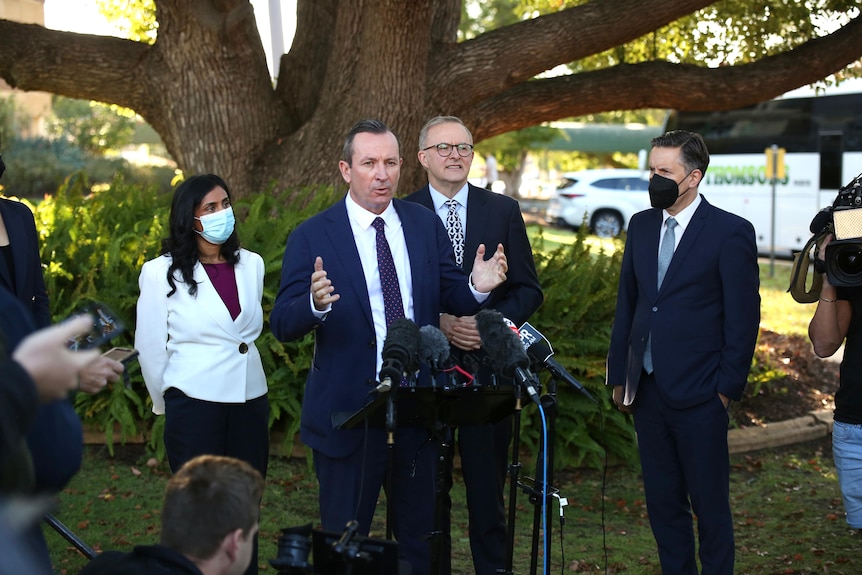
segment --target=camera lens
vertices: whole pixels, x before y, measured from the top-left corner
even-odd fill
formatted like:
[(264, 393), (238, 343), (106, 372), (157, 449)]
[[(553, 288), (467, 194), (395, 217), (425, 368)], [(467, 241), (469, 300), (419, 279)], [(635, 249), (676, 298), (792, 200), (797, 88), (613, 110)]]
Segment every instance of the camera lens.
[(840, 252), (836, 255), (836, 265), (841, 272), (849, 276), (856, 276), (862, 273), (862, 250), (858, 249), (847, 249)]
[(830, 283), (835, 286), (862, 286), (862, 241), (858, 238), (846, 240), (834, 240), (826, 247), (826, 269)]

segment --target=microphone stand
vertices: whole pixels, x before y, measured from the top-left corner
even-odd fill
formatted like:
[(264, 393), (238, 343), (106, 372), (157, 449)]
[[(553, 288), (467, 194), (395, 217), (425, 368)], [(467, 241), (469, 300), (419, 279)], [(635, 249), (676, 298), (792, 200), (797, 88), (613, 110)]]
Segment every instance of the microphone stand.
[[(452, 486), (452, 475), (454, 451), (454, 436), (452, 427), (446, 423), (445, 414), (440, 413), (440, 405), (437, 403), (434, 425), (434, 433), (437, 439), (438, 457), (435, 491), (435, 518), (431, 541), (431, 574), (436, 575), (447, 572), (441, 568), (451, 555), (450, 517), (451, 509), (450, 491)], [(449, 385), (437, 386), (441, 372), (436, 362), (431, 368), (431, 382), (436, 391), (444, 391), (449, 387), (454, 389), (456, 385), (455, 376), (443, 373), (443, 377), (447, 379)]]
[(385, 426), (387, 433), (387, 459), (388, 461), (385, 481), (387, 502), (386, 509), (386, 540), (393, 540), (394, 509), (393, 498), (393, 473), (395, 462), (395, 437), (397, 417), (396, 416), (396, 400), (395, 395), (401, 381), (393, 382), (387, 397), (385, 419)]
[[(557, 415), (557, 392), (556, 379), (552, 376), (547, 385), (548, 393), (540, 398), (545, 415), (547, 440), (547, 454), (544, 448), (544, 442), (540, 442), (536, 460), (536, 477), (533, 482), (533, 486), (522, 485), (522, 489), (530, 495), (530, 501), (534, 506), (534, 515), (530, 574), (537, 574), (538, 548), (542, 519), (543, 501), (546, 528), (544, 532), (544, 541), (543, 550), (545, 561), (545, 568), (542, 575), (550, 575), (552, 516), (551, 511), (553, 495), (557, 490), (553, 485), (555, 430), (555, 423)], [(547, 480), (543, 475), (544, 464), (548, 465)]]
[(513, 575), (513, 561), (515, 530), (515, 522), (517, 506), (517, 489), (520, 484), (519, 477), (521, 465), (519, 461), (520, 437), (522, 402), (521, 386), (513, 382), (513, 391), (515, 399), (515, 405), (513, 419), (512, 461), (509, 467), (510, 486), (508, 517), (507, 548), (507, 554), (504, 574)]

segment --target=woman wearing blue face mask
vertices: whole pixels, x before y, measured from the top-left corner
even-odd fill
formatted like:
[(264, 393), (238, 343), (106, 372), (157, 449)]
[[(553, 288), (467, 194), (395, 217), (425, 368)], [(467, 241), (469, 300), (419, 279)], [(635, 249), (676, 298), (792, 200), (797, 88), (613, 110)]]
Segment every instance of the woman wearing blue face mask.
[[(226, 455), (247, 461), (265, 477), (269, 452), (267, 383), (255, 341), (263, 327), (262, 299), (264, 266), (261, 256), (239, 247), (228, 185), (218, 176), (209, 174), (192, 176), (175, 189), (169, 220), (169, 236), (162, 241), (162, 255), (145, 263), (140, 273), (135, 342), (144, 379), (153, 402), (153, 413), (166, 415), (164, 441), (171, 470), (176, 472), (182, 464), (200, 454)], [(255, 555), (247, 573), (257, 573), (256, 543)]]

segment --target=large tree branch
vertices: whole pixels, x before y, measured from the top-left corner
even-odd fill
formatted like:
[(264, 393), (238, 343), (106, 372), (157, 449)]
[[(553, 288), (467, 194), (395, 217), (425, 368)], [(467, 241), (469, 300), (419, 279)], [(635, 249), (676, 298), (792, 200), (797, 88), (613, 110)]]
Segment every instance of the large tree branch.
[(847, 66), (862, 57), (862, 44), (858, 39), (862, 33), (862, 15), (832, 34), (812, 40), (793, 50), (765, 58), (751, 64), (713, 68), (657, 62), (650, 62), (612, 67), (607, 69), (527, 82), (486, 100), (463, 114), (465, 121), (472, 126), (477, 139), (483, 139), (509, 131), (529, 127), (543, 122), (610, 110), (653, 108), (673, 108), (683, 110), (729, 109), (748, 105), (771, 98), (798, 87), (815, 82)]
[(491, 31), (467, 42), (437, 46), (431, 60), (428, 90), (437, 99), (446, 100), (446, 96), (457, 92), (457, 99), (446, 104), (471, 104), (519, 84), (559, 65), (569, 63), (606, 50), (645, 35), (679, 18), (711, 4), (716, 0), (603, 0), (589, 2), (576, 7), (545, 15)]
[[(145, 87), (138, 79), (152, 50), (148, 45), (119, 38), (80, 34), (50, 30), (38, 25), (0, 20), (0, 75), (13, 87), (27, 91), (37, 90), (65, 95), (69, 97), (113, 103), (140, 110), (147, 100)], [(81, 81), (85, 70), (88, 81)]]

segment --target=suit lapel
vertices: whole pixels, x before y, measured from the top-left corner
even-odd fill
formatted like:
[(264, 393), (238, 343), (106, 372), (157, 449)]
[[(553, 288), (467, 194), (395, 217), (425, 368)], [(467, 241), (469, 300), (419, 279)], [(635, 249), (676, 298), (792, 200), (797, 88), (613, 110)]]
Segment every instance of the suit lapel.
[(642, 241), (635, 241), (634, 246), (635, 252), (637, 256), (634, 264), (636, 268), (642, 270), (642, 275), (638, 273), (638, 277), (643, 277), (649, 294), (655, 295), (658, 291), (657, 280), (657, 270), (659, 243), (659, 238), (661, 231), (663, 212), (654, 208), (651, 212), (645, 228), (646, 236)]
[[(468, 194), (465, 241), (464, 252), (464, 270), (468, 275), (472, 270), (473, 262), (475, 258), (476, 251), (480, 243), (480, 238), (484, 236), (484, 230), (489, 221), (487, 203), (487, 196), (480, 190), (469, 184), (468, 185)], [(497, 246), (485, 246), (487, 255), (489, 250), (494, 250)]]
[[(337, 290), (341, 290), (341, 284), (346, 280), (350, 289), (354, 291), (357, 301), (361, 307), (370, 325), (374, 325), (366, 281), (364, 272), (358, 250), (353, 236), (352, 227), (348, 217), (345, 199), (330, 208), (327, 213), (325, 228), (323, 232), (330, 242), (339, 264), (344, 273), (344, 277), (339, 279), (339, 284), (335, 286)], [(324, 270), (328, 267), (324, 260)]]
[[(403, 233), (408, 255), (413, 288), (413, 310), (423, 309), (424, 303), (423, 299), (424, 291), (421, 286), (425, 285), (422, 275), (425, 268), (427, 238), (422, 233)], [(397, 212), (402, 225), (402, 230), (410, 229), (418, 231), (420, 225), (407, 210), (400, 209), (402, 200), (393, 199), (393, 205)], [(431, 241), (435, 241), (432, 236)], [(433, 202), (431, 210), (433, 211)]]
[(673, 279), (679, 269), (683, 267), (683, 263), (688, 255), (696, 244), (697, 239), (705, 224), (711, 207), (704, 198), (701, 198), (701, 202), (686, 229), (679, 244), (676, 249), (670, 263), (662, 286), (669, 284)]
[(432, 198), (431, 199), (430, 189), (428, 185), (420, 189), (415, 197), (417, 203), (424, 206), (433, 212), (436, 211), (435, 210)]

